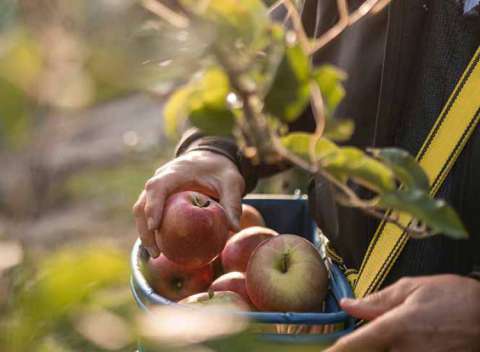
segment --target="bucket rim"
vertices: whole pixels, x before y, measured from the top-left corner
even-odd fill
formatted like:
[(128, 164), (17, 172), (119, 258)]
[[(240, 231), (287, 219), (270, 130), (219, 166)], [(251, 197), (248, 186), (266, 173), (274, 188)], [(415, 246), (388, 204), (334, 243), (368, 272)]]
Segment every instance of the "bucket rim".
[[(345, 311), (341, 310), (336, 312), (308, 312), (304, 313), (296, 312), (239, 312), (235, 313), (250, 320), (262, 323), (283, 324), (334, 324), (346, 322), (352, 319)], [(130, 261), (131, 269), (131, 280), (132, 292), (137, 303), (141, 307), (148, 310), (149, 305), (180, 305), (163, 297), (155, 292), (146, 279), (141, 270), (141, 261), (148, 258), (148, 254), (145, 249), (141, 246), (141, 240), (138, 238), (132, 248)], [(331, 291), (338, 302), (341, 298), (353, 298), (353, 292), (351, 288), (340, 269), (333, 262), (327, 262), (330, 272), (330, 279)]]

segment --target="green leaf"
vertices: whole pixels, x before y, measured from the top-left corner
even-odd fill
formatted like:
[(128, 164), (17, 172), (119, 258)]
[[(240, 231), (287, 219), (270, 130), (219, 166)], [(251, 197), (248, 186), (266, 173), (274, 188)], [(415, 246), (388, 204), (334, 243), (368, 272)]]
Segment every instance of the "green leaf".
[(265, 110), (272, 115), (277, 116), (282, 120), (288, 122), (295, 121), (304, 110), (309, 100), (309, 87), (310, 65), (309, 59), (298, 44), (287, 48), (277, 71), (270, 90), (265, 98)]
[(428, 191), (429, 187), (429, 182), (428, 177), (422, 167), (417, 162), (414, 157), (405, 151), (397, 148), (386, 148), (382, 149), (373, 149), (372, 151), (373, 155), (381, 160), (389, 166), (394, 172), (397, 178), (408, 188), (417, 188), (423, 190)]
[[(312, 134), (300, 132), (294, 132), (280, 138), (282, 145), (290, 151), (299, 156), (307, 160), (310, 160), (309, 153), (309, 147), (310, 141), (313, 136)], [(319, 160), (331, 153), (335, 153), (338, 148), (334, 143), (325, 138), (320, 138), (317, 142), (315, 149), (316, 156)]]
[(334, 153), (329, 154), (322, 160), (322, 164), (325, 169), (337, 176), (341, 176), (351, 178), (356, 182), (372, 190), (379, 192), (386, 192), (395, 190), (396, 186), (394, 174), (389, 168), (378, 161), (368, 156), (359, 149), (352, 147), (337, 148), (339, 149)]
[(345, 95), (345, 90), (342, 84), (342, 82), (346, 77), (345, 73), (339, 69), (331, 65), (323, 65), (318, 68), (314, 70), (313, 75), (312, 73), (314, 79), (317, 83), (324, 98), (327, 112), (328, 115), (331, 116), (338, 104), (343, 98)]
[(172, 137), (176, 135), (179, 128), (188, 117), (192, 124), (209, 134), (222, 135), (226, 135), (230, 133), (235, 123), (235, 118), (232, 112), (228, 108), (226, 99), (230, 89), (228, 79), (223, 71), (217, 68), (212, 68), (204, 72), (201, 76), (181, 87), (174, 93), (170, 97), (165, 106), (164, 110), (165, 130), (168, 136)]
[(199, 128), (208, 134), (222, 135), (226, 135), (230, 134), (235, 123), (235, 119), (233, 114), (229, 109), (227, 105), (227, 96), (230, 91), (228, 78), (222, 70), (215, 68), (206, 72), (196, 85), (190, 96), (190, 120), (194, 126)]
[[(216, 27), (217, 34), (223, 45), (232, 46), (239, 45), (240, 40), (242, 45), (251, 46), (263, 34), (269, 22), (267, 7), (259, 0), (209, 0), (207, 9), (199, 15), (204, 15), (207, 19), (213, 22)], [(194, 7), (198, 7), (198, 1), (191, 1)], [(202, 8), (198, 9), (202, 12)]]
[(335, 141), (342, 142), (348, 141), (351, 137), (354, 131), (354, 124), (353, 120), (349, 119), (335, 119), (329, 118), (327, 122), (324, 134), (324, 136)]
[(230, 135), (235, 124), (235, 120), (233, 115), (230, 111), (226, 111), (221, 109), (217, 109), (206, 106), (199, 110), (193, 110), (190, 116), (190, 120), (194, 126), (200, 129), (209, 135)]
[(188, 118), (189, 110), (189, 100), (193, 90), (193, 87), (189, 85), (186, 85), (176, 90), (169, 98), (166, 103), (163, 111), (165, 128), (165, 132), (168, 137), (173, 138), (177, 136), (178, 131), (184, 122)]
[(392, 208), (399, 211), (407, 213), (422, 221), (431, 228), (433, 234), (444, 234), (452, 238), (458, 239), (467, 238), (468, 234), (456, 212), (442, 200), (432, 199), (426, 192), (419, 189), (414, 189), (406, 191), (397, 191), (383, 194), (380, 199), (380, 204), (386, 208)]

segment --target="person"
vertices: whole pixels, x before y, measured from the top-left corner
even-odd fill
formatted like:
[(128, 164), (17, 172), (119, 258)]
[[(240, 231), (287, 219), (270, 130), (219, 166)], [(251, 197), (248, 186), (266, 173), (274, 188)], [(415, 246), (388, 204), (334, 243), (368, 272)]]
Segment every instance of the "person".
[[(476, 8), (463, 1), (394, 0), (376, 16), (367, 16), (349, 28), (338, 38), (314, 56), (314, 64), (331, 63), (343, 69), (348, 75), (345, 85), (347, 95), (336, 111), (336, 116), (353, 118), (357, 127), (349, 144), (364, 147), (400, 146), (415, 155), (480, 43), (480, 17)], [(477, 271), (480, 264), (480, 220), (477, 203), (480, 190), (480, 132), (477, 127), (437, 195), (447, 200), (458, 212), (470, 235), (468, 240), (453, 240), (443, 236), (409, 241), (379, 291), (361, 299), (341, 301), (342, 308), (355, 317), (369, 321), (331, 347), (331, 351), (417, 351), (480, 351), (480, 282), (468, 275)], [(189, 131), (181, 140), (174, 159), (161, 166), (149, 180), (134, 207), (136, 223), (142, 242), (152, 256), (159, 255), (154, 240), (154, 230), (161, 223), (163, 204), (170, 193), (183, 189), (200, 190), (216, 197), (225, 208), (231, 228), (238, 230), (242, 196), (253, 190), (258, 178), (267, 176), (280, 169), (261, 165), (254, 166), (241, 153), (231, 139), (203, 135), (198, 131)], [(339, 230), (328, 235), (330, 242), (349, 268), (359, 268), (378, 222), (359, 211), (339, 206)], [(335, 0), (306, 0), (301, 16), (309, 36), (318, 36), (334, 24), (337, 17)], [(312, 216), (319, 222), (322, 213), (317, 184), (313, 181), (309, 196)], [(300, 119), (290, 125), (290, 130), (311, 131), (314, 126), (312, 114), (308, 110)], [(348, 3), (352, 9), (361, 5), (362, 0), (353, 0)]]

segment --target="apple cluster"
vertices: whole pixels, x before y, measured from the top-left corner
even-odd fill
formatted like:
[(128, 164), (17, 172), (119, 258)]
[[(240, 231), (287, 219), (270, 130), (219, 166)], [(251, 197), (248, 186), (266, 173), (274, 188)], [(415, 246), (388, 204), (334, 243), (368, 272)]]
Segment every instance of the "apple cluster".
[(233, 305), (241, 310), (249, 310), (287, 312), (297, 312), (320, 311), (328, 288), (328, 272), (318, 251), (312, 244), (301, 236), (286, 234), (281, 235), (265, 226), (265, 222), (259, 211), (250, 205), (242, 204), (241, 229), (238, 233), (229, 232), (225, 211), (217, 201), (201, 193), (190, 191), (183, 191), (170, 196), (166, 201), (162, 223), (156, 233), (156, 241), (162, 253), (158, 258), (150, 258), (146, 264), (146, 276), (150, 284), (159, 295), (182, 304), (197, 305), (226, 304)]

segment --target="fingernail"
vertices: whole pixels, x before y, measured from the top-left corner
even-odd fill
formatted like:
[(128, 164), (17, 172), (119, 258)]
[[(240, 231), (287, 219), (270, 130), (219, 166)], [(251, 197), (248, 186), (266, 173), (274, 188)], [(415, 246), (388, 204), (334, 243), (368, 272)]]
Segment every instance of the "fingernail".
[(159, 256), (159, 254), (160, 254), (158, 249), (154, 247), (145, 247), (145, 249), (146, 249), (150, 256), (150, 257), (155, 258)]
[(156, 226), (155, 227), (155, 222), (153, 218), (149, 217), (151, 218), (148, 218), (147, 223), (148, 228), (150, 231), (154, 231)]

